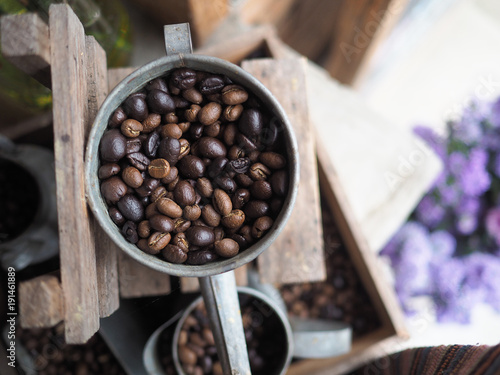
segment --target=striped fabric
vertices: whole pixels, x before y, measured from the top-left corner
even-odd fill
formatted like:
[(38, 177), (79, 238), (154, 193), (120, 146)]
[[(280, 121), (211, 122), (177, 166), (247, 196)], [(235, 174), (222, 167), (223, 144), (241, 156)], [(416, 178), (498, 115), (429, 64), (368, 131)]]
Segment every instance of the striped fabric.
[(448, 346), (426, 347), (410, 349), (381, 358), (374, 361), (351, 373), (351, 375), (500, 375), (500, 344), (495, 346), (486, 346), (458, 345)]

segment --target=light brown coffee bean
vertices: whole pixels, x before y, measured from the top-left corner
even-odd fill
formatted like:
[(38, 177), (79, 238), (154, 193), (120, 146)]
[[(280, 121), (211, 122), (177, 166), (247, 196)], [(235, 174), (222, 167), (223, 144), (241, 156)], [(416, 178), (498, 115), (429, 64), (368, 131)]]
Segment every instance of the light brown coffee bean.
[(248, 175), (255, 181), (262, 180), (266, 180), (271, 174), (271, 173), (270, 169), (263, 164), (261, 163), (255, 163), (249, 168)]
[(182, 216), (183, 212), (182, 208), (174, 201), (171, 199), (165, 198), (161, 198), (157, 201), (156, 206), (158, 211), (171, 218), (178, 218)]
[(235, 229), (239, 228), (243, 224), (245, 220), (245, 216), (244, 212), (238, 209), (234, 209), (231, 213), (223, 217), (222, 216), (221, 222), (224, 227), (231, 229)]
[(187, 220), (183, 218), (178, 218), (174, 220), (174, 233), (182, 233), (186, 231), (191, 225), (191, 221)]
[(194, 221), (200, 218), (201, 214), (201, 210), (199, 206), (197, 205), (190, 205), (192, 206), (188, 206), (184, 207), (183, 213), (183, 217), (188, 220), (190, 221)]
[(179, 119), (175, 112), (171, 112), (164, 115), (164, 123), (178, 123)]
[(233, 122), (238, 120), (242, 113), (244, 107), (240, 104), (236, 105), (228, 105), (228, 106), (224, 108), (222, 116), (225, 121), (229, 122)]
[(228, 146), (233, 146), (235, 142), (236, 134), (238, 132), (236, 124), (232, 123), (228, 123), (224, 129), (222, 136), (224, 143)]
[(220, 215), (225, 216), (229, 214), (232, 210), (233, 209), (231, 199), (230, 197), (224, 190), (220, 189), (215, 189), (213, 198), (212, 202), (215, 209)]
[(197, 356), (195, 352), (186, 346), (179, 346), (179, 348), (178, 352), (180, 361), (184, 364), (189, 365), (195, 365), (197, 361)]
[(207, 204), (202, 208), (201, 212), (201, 216), (205, 223), (210, 226), (213, 227), (217, 227), (220, 223), (221, 219), (221, 215), (217, 212), (211, 204)]
[(151, 232), (151, 228), (148, 220), (144, 220), (139, 223), (137, 233), (138, 231), (139, 236), (143, 238), (147, 238), (150, 236)]
[(196, 104), (192, 104), (189, 109), (186, 109), (184, 113), (184, 115), (185, 119), (189, 122), (193, 122), (197, 121), (197, 117), (199, 112), (200, 112), (201, 108), (200, 106)]
[(132, 119), (126, 119), (121, 125), (121, 131), (123, 135), (130, 138), (134, 138), (140, 135), (140, 134), (143, 130), (143, 126), (139, 121)]
[(284, 156), (278, 153), (274, 152), (263, 152), (259, 154), (259, 159), (263, 164), (272, 169), (280, 169), (284, 168), (286, 164), (286, 160)]
[(241, 86), (237, 85), (228, 85), (223, 88), (221, 92), (222, 96), (222, 100), (224, 104), (229, 105), (236, 105), (244, 103), (248, 98), (248, 94)]
[(144, 180), (141, 173), (137, 168), (130, 166), (124, 169), (122, 173), (122, 178), (125, 183), (129, 186), (133, 188), (138, 188), (142, 185)]
[(148, 246), (152, 253), (157, 254), (165, 247), (167, 246), (170, 241), (171, 237), (170, 233), (156, 232), (149, 237), (148, 242)]
[(208, 178), (204, 177), (197, 179), (196, 186), (196, 188), (201, 195), (202, 196), (206, 198), (210, 198), (212, 196), (213, 192), (213, 188), (212, 184)]
[(218, 241), (215, 242), (214, 245), (215, 252), (219, 255), (226, 258), (232, 257), (238, 254), (239, 250), (239, 246), (237, 242), (229, 238), (225, 238), (225, 239)]
[(203, 132), (204, 135), (208, 137), (218, 137), (220, 133), (221, 128), (221, 124), (220, 121), (217, 121), (212, 124), (204, 127)]
[(151, 177), (159, 179), (164, 178), (169, 175), (170, 169), (170, 165), (168, 161), (164, 159), (160, 158), (151, 161), (148, 167), (148, 171)]
[(202, 107), (198, 114), (198, 121), (205, 126), (213, 124), (214, 122), (218, 120), (221, 114), (222, 110), (222, 108), (220, 104), (215, 102), (211, 102)]
[(160, 185), (151, 193), (150, 198), (151, 202), (155, 202), (159, 199), (167, 196), (167, 192), (166, 188), (162, 185)]
[(174, 181), (178, 176), (178, 170), (175, 166), (171, 166), (169, 174), (165, 177), (161, 179), (161, 181), (162, 183), (167, 185)]
[(172, 219), (165, 215), (155, 215), (150, 218), (149, 217), (149, 221), (151, 228), (157, 231), (167, 233), (172, 232), (174, 229), (174, 223)]
[(174, 235), (174, 236), (171, 240), (171, 244), (172, 244), (180, 248), (186, 253), (190, 250), (188, 241), (187, 240), (185, 233), (181, 232)]
[(260, 200), (266, 200), (271, 198), (273, 193), (271, 185), (271, 183), (265, 180), (258, 180), (260, 181), (256, 181), (251, 185), (250, 190), (251, 193), (253, 198)]
[(149, 133), (156, 129), (160, 124), (161, 122), (161, 115), (156, 113), (150, 113), (147, 118), (142, 122), (143, 128), (142, 132), (145, 133)]
[(153, 202), (146, 207), (145, 211), (145, 215), (146, 219), (148, 219), (153, 216), (160, 213), (157, 208), (157, 203), (155, 202)]
[(170, 137), (172, 138), (179, 139), (181, 138), (183, 133), (179, 126), (178, 125), (173, 123), (168, 123), (170, 124), (163, 125), (160, 129), (160, 134), (162, 138)]
[(203, 99), (203, 97), (201, 93), (195, 88), (189, 88), (191, 89), (183, 90), (182, 93), (182, 97), (190, 102), (198, 105), (202, 103)]

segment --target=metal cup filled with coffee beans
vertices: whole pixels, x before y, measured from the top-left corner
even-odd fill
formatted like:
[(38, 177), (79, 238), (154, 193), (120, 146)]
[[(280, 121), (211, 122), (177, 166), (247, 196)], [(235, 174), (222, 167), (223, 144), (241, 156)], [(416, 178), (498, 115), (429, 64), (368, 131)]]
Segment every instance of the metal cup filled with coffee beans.
[[(154, 269), (176, 276), (198, 277), (210, 316), (223, 325), (232, 322), (241, 323), (233, 274), (228, 272), (253, 260), (273, 242), (290, 216), (298, 188), (299, 164), (296, 142), (292, 128), (284, 111), (272, 94), (256, 79), (236, 65), (217, 58), (192, 54), (188, 24), (165, 26), (167, 56), (141, 67), (116, 86), (104, 102), (94, 122), (89, 138), (86, 156), (86, 174), (88, 201), (98, 221), (113, 241), (132, 258)], [(227, 300), (236, 301), (232, 308), (220, 308)], [(219, 328), (216, 337), (229, 334), (225, 327)]]

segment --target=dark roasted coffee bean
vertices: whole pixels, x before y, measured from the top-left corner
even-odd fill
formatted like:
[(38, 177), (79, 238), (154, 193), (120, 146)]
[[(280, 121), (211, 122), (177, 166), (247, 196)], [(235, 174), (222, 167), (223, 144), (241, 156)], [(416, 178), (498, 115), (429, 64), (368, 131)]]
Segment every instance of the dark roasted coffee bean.
[(251, 162), (249, 158), (240, 158), (233, 160), (230, 161), (227, 168), (229, 170), (236, 173), (246, 173), (249, 168), (251, 164)]
[(276, 215), (280, 212), (284, 202), (283, 201), (282, 199), (277, 198), (273, 198), (270, 202), (270, 207), (272, 212)]
[(221, 256), (226, 258), (233, 257), (238, 254), (239, 250), (239, 246), (237, 242), (229, 238), (228, 238), (223, 239), (223, 240), (215, 242), (214, 247), (216, 253)]
[(123, 216), (127, 219), (135, 222), (139, 222), (144, 216), (144, 207), (140, 202), (138, 198), (131, 194), (127, 194), (118, 201), (117, 206)]
[(288, 174), (286, 170), (279, 170), (272, 174), (270, 178), (270, 182), (272, 187), (273, 192), (277, 195), (283, 198), (286, 194), (288, 189)]
[(204, 127), (203, 125), (198, 123), (195, 123), (191, 125), (189, 131), (190, 136), (195, 140), (201, 138), (203, 134)]
[(157, 132), (153, 132), (148, 135), (148, 136), (143, 146), (145, 154), (150, 158), (155, 158), (160, 144), (160, 136)]
[(141, 139), (138, 137), (134, 138), (128, 138), (126, 142), (126, 153), (127, 155), (141, 151), (142, 143)]
[(236, 242), (238, 243), (239, 247), (241, 250), (245, 249), (249, 246), (249, 242), (246, 239), (246, 238), (239, 234), (234, 234), (229, 237), (232, 239)]
[(113, 129), (105, 132), (102, 137), (99, 145), (100, 153), (102, 160), (106, 162), (116, 162), (125, 156), (126, 150), (126, 139), (121, 132), (117, 129)]
[(126, 220), (125, 219), (119, 210), (115, 207), (111, 207), (108, 212), (110, 217), (114, 223), (118, 226), (120, 226), (124, 224)]
[(177, 124), (179, 128), (183, 134), (188, 131), (191, 125), (191, 123), (189, 122), (180, 122)]
[(214, 180), (214, 185), (218, 187), (219, 187), (225, 191), (230, 194), (232, 194), (237, 188), (236, 182), (234, 180), (227, 176), (221, 175), (222, 176), (217, 176)]
[(221, 189), (215, 189), (213, 199), (213, 206), (217, 212), (218, 212), (223, 216), (225, 216), (229, 214), (232, 210), (233, 209), (231, 199), (229, 195), (224, 191)]
[(191, 122), (195, 122), (197, 119), (198, 114), (201, 109), (201, 107), (200, 106), (196, 104), (192, 104), (189, 109), (186, 109), (184, 113), (184, 116), (187, 121)]
[(179, 118), (178, 117), (175, 113), (176, 112), (171, 112), (166, 114), (162, 117), (164, 118), (164, 123), (177, 123), (179, 122)]
[(212, 162), (207, 169), (207, 173), (208, 177), (212, 179), (216, 177), (221, 175), (224, 170), (225, 169), (228, 162), (228, 159), (224, 157), (216, 157)]
[(148, 245), (148, 239), (144, 238), (140, 238), (136, 244), (136, 245), (139, 249), (148, 254), (154, 255), (156, 253), (150, 249)]
[(286, 163), (286, 159), (282, 155), (275, 152), (263, 152), (259, 155), (259, 159), (263, 164), (272, 169), (281, 169), (285, 167)]
[(185, 262), (187, 258), (187, 254), (179, 247), (172, 244), (168, 244), (161, 252), (162, 255), (168, 262), (176, 264), (180, 264)]
[(215, 102), (209, 102), (209, 103), (202, 107), (198, 114), (198, 119), (200, 123), (206, 126), (206, 125), (210, 125), (217, 121), (219, 118), (221, 114), (222, 110), (222, 108), (220, 104)]
[(215, 237), (213, 229), (207, 227), (199, 226), (191, 226), (186, 232), (186, 237), (189, 243), (192, 245), (203, 247), (214, 243)]
[(150, 236), (151, 232), (151, 227), (148, 220), (144, 220), (140, 222), (137, 228), (138, 235), (142, 238), (146, 238)]
[(236, 137), (237, 131), (238, 133), (236, 124), (232, 123), (228, 123), (230, 124), (227, 124), (223, 131), (222, 138), (224, 142), (227, 146), (231, 146), (234, 145)]
[(127, 116), (122, 107), (118, 107), (114, 112), (110, 119), (108, 125), (109, 123), (110, 128), (116, 128), (120, 126), (122, 122), (126, 120)]
[(252, 108), (243, 111), (239, 119), (238, 124), (238, 128), (240, 132), (250, 138), (258, 136), (262, 131), (264, 123), (263, 115), (259, 110)]
[(172, 138), (179, 139), (181, 138), (183, 133), (179, 126), (178, 125), (173, 123), (170, 123), (165, 125), (160, 128), (160, 133), (162, 138), (170, 137)]
[(146, 207), (145, 211), (145, 215), (146, 219), (149, 219), (151, 217), (160, 213), (157, 208), (157, 204), (155, 203), (151, 203)]
[(172, 238), (171, 243), (176, 246), (180, 248), (185, 252), (187, 253), (189, 250), (189, 244), (186, 238), (186, 237), (185, 233), (181, 232), (182, 233), (178, 233)]
[(219, 139), (211, 137), (201, 137), (197, 142), (197, 151), (200, 156), (212, 159), (219, 157), (223, 157), (226, 156), (226, 148), (222, 142)]
[(232, 203), (234, 208), (239, 209), (240, 209), (249, 201), (250, 197), (250, 193), (248, 189), (240, 188), (241, 189), (237, 189), (232, 197)]
[(238, 120), (240, 117), (243, 111), (244, 107), (240, 104), (236, 105), (230, 105), (225, 108), (222, 113), (222, 117), (225, 121), (229, 122), (233, 122)]
[(201, 159), (196, 156), (192, 155), (187, 155), (178, 162), (178, 168), (180, 172), (184, 177), (192, 179), (200, 178), (204, 175), (205, 171), (205, 166)]
[(218, 137), (220, 133), (221, 129), (221, 125), (220, 121), (217, 121), (212, 124), (204, 127), (204, 131), (203, 134), (208, 137)]
[(206, 204), (201, 210), (201, 216), (204, 222), (208, 225), (212, 227), (216, 227), (220, 224), (221, 216), (215, 209), (211, 204)]
[(139, 170), (141, 171), (145, 171), (149, 165), (150, 164), (150, 160), (147, 156), (140, 152), (135, 152), (130, 154), (129, 155), (128, 153), (127, 158), (130, 164), (135, 167)]
[(191, 103), (187, 100), (184, 98), (179, 97), (174, 95), (173, 100), (176, 108), (181, 109), (185, 109), (189, 107)]
[(183, 218), (178, 218), (174, 220), (174, 233), (181, 233), (186, 231), (191, 225), (191, 221), (187, 220), (186, 220)]
[(100, 189), (103, 196), (107, 201), (114, 203), (118, 202), (121, 198), (125, 196), (127, 192), (127, 186), (118, 176), (114, 176), (102, 182)]
[(245, 215), (250, 219), (254, 219), (259, 218), (259, 217), (268, 215), (270, 210), (269, 204), (264, 201), (256, 200), (252, 200), (247, 203), (244, 208)]
[(221, 226), (217, 226), (219, 227), (214, 228), (215, 241), (219, 241), (223, 239), (225, 236), (225, 230)]
[(188, 140), (184, 138), (180, 138), (182, 139), (179, 139), (180, 145), (180, 149), (179, 160), (180, 160), (185, 156), (189, 154), (191, 150), (191, 146)]
[(210, 198), (212, 196), (213, 192), (213, 188), (212, 184), (208, 178), (202, 177), (197, 180), (196, 184), (196, 188), (202, 196), (206, 198)]
[(170, 166), (167, 160), (160, 158), (156, 158), (158, 159), (153, 159), (150, 163), (148, 167), (148, 172), (151, 177), (159, 179), (166, 177), (169, 174), (170, 170)]
[(252, 227), (252, 231), (251, 233), (254, 238), (257, 239), (261, 238), (271, 227), (273, 223), (273, 219), (268, 216), (263, 216), (256, 219)]
[(252, 164), (258, 162), (260, 154), (260, 151), (256, 150), (253, 151), (252, 151), (248, 154), (248, 158), (249, 158)]
[(240, 227), (244, 224), (245, 218), (245, 213), (242, 211), (238, 209), (234, 209), (232, 212), (227, 215), (223, 217), (222, 216), (221, 222), (224, 227), (231, 229), (236, 229)]
[(249, 169), (248, 174), (254, 181), (265, 180), (270, 176), (271, 172), (266, 166), (261, 163), (255, 163), (251, 165)]
[(221, 92), (222, 96), (222, 100), (224, 104), (229, 105), (236, 105), (244, 103), (248, 98), (248, 93), (241, 86), (237, 85), (228, 85), (223, 88)]
[(152, 113), (148, 115), (148, 117), (142, 122), (143, 128), (143, 133), (149, 133), (153, 131), (160, 125), (161, 121), (161, 116), (156, 113)]
[(246, 188), (250, 187), (253, 183), (254, 181), (246, 174), (238, 174), (235, 176), (235, 180), (239, 186)]
[(147, 177), (149, 178), (145, 178), (143, 183), (139, 188), (135, 189), (136, 193), (140, 196), (143, 197), (151, 195), (154, 190), (159, 186), (159, 180), (157, 179), (151, 178)]
[(126, 240), (131, 243), (135, 244), (139, 240), (137, 230), (137, 225), (132, 221), (127, 221), (122, 228), (122, 233)]
[(163, 214), (175, 219), (181, 217), (183, 212), (182, 208), (175, 202), (171, 199), (167, 198), (161, 198), (156, 202), (156, 206), (157, 210)]
[(142, 185), (144, 180), (141, 173), (137, 168), (130, 166), (126, 168), (125, 168), (122, 173), (122, 178), (125, 183), (129, 186), (133, 188), (137, 188), (141, 186)]
[(258, 146), (250, 139), (248, 137), (241, 133), (237, 133), (236, 136), (236, 144), (237, 144), (247, 153), (249, 153), (253, 151), (258, 150)]
[(119, 165), (115, 163), (108, 163), (101, 166), (98, 171), (98, 178), (102, 180), (108, 179), (109, 178), (119, 173), (121, 169)]
[(179, 181), (176, 186), (174, 190), (174, 198), (177, 203), (183, 207), (189, 205), (195, 204), (196, 197), (196, 193), (194, 189), (191, 184), (187, 181)]
[(175, 180), (178, 176), (178, 169), (175, 167), (171, 166), (169, 174), (165, 177), (161, 179), (161, 182), (164, 184), (168, 184)]
[(260, 181), (256, 181), (250, 186), (250, 191), (253, 197), (259, 200), (267, 200), (271, 198), (273, 193), (271, 185), (268, 181), (262, 180), (258, 180)]
[(146, 207), (147, 206), (150, 204), (150, 200), (149, 196), (145, 196), (147, 197), (142, 197), (140, 198), (141, 204)]
[(151, 228), (157, 231), (166, 233), (171, 232), (174, 230), (174, 223), (172, 219), (171, 219), (165, 215), (155, 215), (151, 217), (150, 216), (149, 221)]
[(155, 113), (164, 114), (169, 113), (174, 111), (176, 106), (172, 98), (167, 92), (156, 89), (153, 89), (148, 93), (147, 98), (147, 102), (151, 111)]
[(182, 108), (184, 108), (189, 107), (190, 103), (189, 102), (197, 104), (201, 104), (203, 100), (203, 97), (201, 93), (195, 88), (189, 88), (191, 89), (183, 90), (181, 94), (183, 98), (187, 101), (188, 101), (186, 106)]
[(205, 95), (209, 95), (217, 93), (221, 91), (225, 84), (222, 78), (218, 76), (208, 76), (200, 81), (199, 89), (202, 94)]
[(139, 121), (132, 119), (127, 119), (122, 123), (120, 128), (122, 133), (123, 134), (127, 137), (131, 138), (139, 136), (143, 129), (143, 125)]
[(232, 160), (236, 160), (242, 158), (244, 158), (246, 154), (242, 147), (241, 147), (238, 145), (233, 145), (229, 150), (227, 155), (228, 159)]
[(179, 68), (172, 72), (170, 79), (171, 84), (181, 90), (185, 90), (193, 87), (196, 83), (196, 73), (194, 70), (187, 68)]
[(158, 156), (168, 161), (171, 166), (173, 166), (177, 163), (180, 153), (180, 149), (181, 149), (179, 140), (172, 138), (168, 137), (163, 139), (160, 143), (158, 150)]
[(159, 77), (154, 79), (147, 83), (145, 87), (147, 91), (156, 90), (154, 89), (159, 90), (169, 93), (168, 86), (166, 82), (163, 78)]
[(154, 232), (148, 239), (148, 246), (151, 251), (152, 254), (157, 254), (164, 248), (168, 245), (171, 239), (171, 235), (170, 233), (160, 232)]
[[(212, 262), (213, 261), (217, 259), (217, 258), (216, 254), (212, 251), (207, 249), (201, 249), (203, 250), (193, 251), (189, 251), (186, 263), (192, 265), (201, 265)], [(200, 227), (193, 227), (196, 228), (202, 228)]]
[(183, 213), (183, 217), (187, 220), (192, 221), (199, 219), (201, 215), (201, 211), (200, 207), (197, 204), (184, 207)]
[(171, 192), (173, 192), (175, 188), (180, 180), (180, 178), (178, 175), (174, 180), (167, 185), (167, 189)]
[(144, 96), (142, 95), (133, 94), (126, 99), (123, 104), (123, 108), (128, 117), (134, 119), (138, 121), (143, 121), (147, 118), (148, 114), (148, 108)]

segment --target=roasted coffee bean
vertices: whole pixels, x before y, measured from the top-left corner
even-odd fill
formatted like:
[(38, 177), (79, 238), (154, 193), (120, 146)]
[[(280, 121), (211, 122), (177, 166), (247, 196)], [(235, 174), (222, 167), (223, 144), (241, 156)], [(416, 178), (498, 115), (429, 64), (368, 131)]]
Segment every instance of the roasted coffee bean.
[(132, 119), (127, 119), (122, 123), (120, 128), (122, 133), (123, 134), (127, 137), (131, 138), (139, 136), (140, 134), (143, 130), (143, 125), (139, 121)]
[(160, 213), (157, 208), (157, 204), (155, 203), (151, 203), (146, 207), (145, 211), (145, 215), (146, 219), (149, 219), (151, 217)]
[(187, 178), (194, 179), (200, 178), (204, 175), (205, 171), (205, 165), (199, 157), (192, 155), (187, 155), (178, 162), (178, 168), (180, 172), (183, 176)]
[(145, 178), (143, 183), (139, 188), (135, 189), (135, 192), (141, 197), (143, 197), (150, 196), (155, 189), (159, 186), (159, 181), (158, 179), (150, 178)]
[(122, 228), (122, 233), (127, 241), (134, 244), (139, 240), (137, 230), (137, 225), (132, 221), (127, 221)]
[(125, 219), (119, 210), (115, 207), (111, 207), (108, 212), (111, 219), (117, 226), (122, 226), (125, 222), (126, 221)]
[(279, 170), (272, 174), (270, 178), (270, 182), (274, 193), (283, 198), (286, 194), (288, 189), (288, 172), (285, 170)]
[(204, 157), (212, 159), (219, 157), (224, 157), (226, 154), (226, 148), (222, 142), (219, 139), (211, 137), (201, 137), (197, 142), (197, 151), (201, 157)]
[(258, 150), (258, 146), (249, 138), (243, 134), (241, 133), (237, 133), (236, 136), (236, 143), (247, 153), (249, 153), (253, 151)]
[(241, 250), (246, 249), (249, 245), (250, 244), (245, 237), (239, 234), (233, 234), (229, 237), (232, 239), (236, 242), (238, 243), (239, 247)]
[(127, 138), (126, 145), (126, 153), (127, 155), (141, 151), (142, 143), (141, 139), (138, 137), (134, 138)]
[(164, 123), (178, 123), (179, 119), (175, 112), (171, 112), (166, 114), (162, 117), (164, 118)]
[(243, 111), (244, 107), (240, 104), (236, 105), (229, 105), (223, 110), (222, 115), (223, 119), (228, 122), (232, 122), (237, 121), (240, 117)]
[(218, 137), (220, 133), (221, 129), (221, 125), (220, 121), (217, 121), (212, 124), (204, 127), (204, 129), (203, 134), (208, 137)]
[(272, 200), (271, 198), (270, 205), (271, 211), (276, 215), (280, 212), (283, 206), (283, 200), (278, 198), (273, 198)]
[(180, 264), (185, 262), (187, 258), (187, 254), (179, 247), (172, 244), (168, 244), (161, 252), (162, 255), (168, 262), (176, 264)]
[(129, 155), (128, 153), (127, 158), (130, 164), (135, 167), (139, 170), (141, 171), (145, 171), (149, 165), (150, 164), (150, 160), (147, 156), (140, 152), (135, 152), (130, 154)]
[(153, 131), (160, 125), (161, 121), (161, 115), (156, 113), (152, 113), (148, 115), (148, 117), (142, 122), (143, 128), (143, 133), (149, 133)]
[(138, 198), (131, 194), (127, 194), (118, 201), (117, 206), (120, 211), (125, 218), (132, 221), (137, 222), (141, 220), (144, 216), (144, 207), (140, 202)]
[(242, 211), (238, 209), (234, 209), (232, 212), (227, 215), (223, 217), (222, 216), (221, 222), (223, 226), (229, 229), (236, 229), (240, 227), (244, 224), (245, 218), (245, 213)]
[(188, 131), (191, 125), (191, 123), (189, 122), (181, 122), (177, 124), (182, 133), (184, 133)]
[(215, 241), (219, 241), (223, 239), (225, 236), (225, 229), (220, 226), (216, 227), (215, 226), (214, 231)]
[(191, 69), (187, 68), (179, 68), (174, 70), (170, 77), (171, 84), (181, 90), (185, 90), (193, 87), (196, 83), (197, 76), (195, 71)]
[(257, 239), (261, 238), (271, 227), (273, 223), (273, 219), (268, 216), (263, 216), (256, 219), (252, 227), (252, 231), (251, 233), (254, 238)]
[(277, 121), (271, 121), (269, 125), (270, 126), (265, 127), (260, 135), (259, 139), (262, 145), (267, 146), (265, 147), (271, 148), (276, 145), (276, 144), (278, 140), (278, 136), (281, 129), (283, 129), (283, 125), (282, 125)]
[(146, 101), (143, 95), (132, 94), (125, 100), (123, 104), (123, 108), (128, 117), (134, 119), (138, 121), (144, 121), (147, 117), (149, 113)]
[(180, 147), (180, 149), (179, 160), (190, 153), (191, 147), (190, 143), (186, 139), (183, 138), (179, 139)]
[(282, 155), (275, 152), (263, 152), (259, 155), (259, 159), (263, 164), (272, 169), (281, 169), (285, 167), (286, 163), (286, 159)]
[(165, 91), (163, 92), (169, 93), (168, 86), (166, 82), (163, 78), (159, 77), (154, 79), (146, 84), (146, 87), (145, 87), (147, 91), (158, 90)]
[(192, 185), (188, 182), (183, 180), (178, 182), (174, 190), (174, 198), (177, 203), (182, 207), (195, 204), (196, 197), (196, 193)]
[(229, 214), (232, 210), (233, 209), (231, 199), (229, 195), (224, 191), (221, 189), (215, 189), (213, 199), (213, 206), (216, 211), (220, 213), (220, 215), (225, 216)]
[(179, 139), (168, 137), (163, 139), (160, 143), (158, 150), (158, 156), (168, 161), (171, 166), (173, 166), (177, 163), (180, 153), (181, 149)]
[(191, 226), (186, 232), (186, 237), (189, 243), (192, 245), (203, 247), (214, 243), (215, 238), (213, 229), (207, 227), (199, 226)]
[(166, 177), (169, 174), (170, 170), (170, 165), (167, 160), (160, 158), (151, 161), (148, 167), (148, 173), (149, 173), (151, 177), (159, 179)]
[(198, 119), (200, 123), (206, 126), (206, 125), (210, 125), (214, 123), (214, 122), (218, 120), (222, 112), (222, 108), (220, 104), (215, 102), (211, 102), (202, 107), (198, 114)]
[(244, 103), (248, 98), (248, 94), (245, 89), (238, 85), (228, 85), (223, 88), (221, 92), (222, 96), (222, 100), (224, 104), (229, 105), (236, 105)]
[(178, 169), (175, 167), (171, 165), (170, 171), (168, 175), (160, 180), (164, 184), (168, 184), (175, 180), (178, 176)]
[(181, 232), (176, 234), (175, 235), (171, 241), (172, 244), (180, 248), (186, 253), (189, 251), (189, 244), (186, 238), (186, 237), (185, 233)]
[(209, 95), (217, 93), (221, 91), (225, 84), (223, 79), (221, 77), (217, 76), (208, 76), (200, 81), (199, 88), (200, 92), (204, 95)]
[(102, 180), (108, 179), (109, 178), (119, 173), (121, 169), (119, 165), (115, 163), (108, 163), (101, 166), (98, 171), (98, 178)]
[[(203, 100), (203, 97), (201, 93), (195, 88), (189, 88), (191, 89), (183, 90), (181, 94), (183, 98), (189, 102), (197, 104), (201, 104)], [(188, 102), (186, 108), (190, 105)]]
[(178, 218), (174, 220), (174, 233), (181, 233), (186, 231), (191, 225), (191, 221), (187, 220), (183, 218)]
[(196, 188), (202, 196), (206, 198), (210, 198), (212, 196), (213, 192), (213, 188), (212, 184), (208, 178), (202, 177), (197, 180), (196, 184)]
[(244, 158), (246, 154), (242, 147), (241, 147), (237, 145), (233, 145), (229, 150), (227, 155), (228, 159), (233, 160), (238, 160), (236, 159)]
[(144, 180), (141, 173), (137, 168), (130, 166), (126, 168), (125, 168), (122, 173), (122, 178), (125, 183), (129, 186), (133, 188), (137, 188), (141, 186), (142, 185)]
[(140, 222), (137, 228), (138, 235), (142, 238), (146, 238), (150, 236), (151, 232), (151, 227), (148, 220), (144, 220)]
[(250, 193), (248, 189), (237, 189), (232, 197), (232, 202), (233, 208), (237, 209), (241, 209), (250, 199)]
[(144, 196), (146, 197), (141, 197), (140, 200), (141, 204), (146, 207), (147, 206), (150, 204), (150, 200), (149, 196)]
[(208, 177), (212, 179), (216, 177), (221, 175), (224, 170), (225, 169), (228, 162), (228, 159), (224, 157), (216, 157), (212, 162), (207, 169), (207, 173)]
[(178, 125), (173, 123), (168, 123), (170, 124), (163, 125), (160, 130), (161, 137), (164, 138), (169, 137), (177, 139), (181, 138), (183, 133), (179, 126)]
[(256, 200), (251, 200), (245, 205), (244, 210), (246, 216), (250, 219), (255, 219), (269, 214), (270, 210), (269, 204), (264, 201)]
[(100, 151), (101, 159), (106, 162), (116, 162), (125, 156), (126, 150), (126, 139), (121, 132), (117, 129), (113, 129), (105, 132), (102, 137), (100, 143), (99, 147)]
[(179, 109), (185, 109), (189, 107), (191, 103), (187, 99), (175, 96), (174, 95), (173, 99), (176, 108)]
[(237, 242), (229, 238), (228, 238), (223, 239), (223, 240), (215, 242), (214, 247), (215, 251), (218, 255), (226, 258), (233, 257), (238, 254), (239, 250), (239, 246)]
[(161, 90), (156, 89), (152, 89), (147, 96), (147, 103), (149, 107), (152, 112), (160, 114), (164, 114), (172, 112), (175, 110), (175, 105), (174, 101), (170, 95), (166, 92)]
[(165, 215), (155, 215), (149, 218), (149, 223), (152, 229), (156, 230), (157, 231), (166, 233), (171, 232), (174, 230), (174, 221)]
[(265, 180), (270, 176), (271, 172), (266, 166), (261, 163), (255, 163), (251, 165), (249, 169), (248, 174), (254, 181)]
[[(186, 263), (192, 265), (201, 265), (212, 262), (213, 261), (217, 258), (216, 254), (211, 250), (205, 249), (200, 249), (202, 250), (193, 251), (189, 251)], [(202, 228), (200, 227), (193, 227), (196, 228)]]
[(240, 187), (246, 188), (250, 187), (253, 183), (254, 181), (246, 174), (238, 174), (235, 176), (235, 180)]
[(251, 151), (248, 155), (249, 160), (250, 158), (251, 164), (258, 162), (260, 154), (260, 151), (258, 150), (253, 150), (255, 151)]
[(195, 140), (196, 140), (202, 137), (204, 128), (203, 124), (195, 123), (191, 125), (189, 131), (191, 137)]
[(127, 185), (118, 177), (114, 176), (102, 182), (100, 190), (104, 198), (108, 201), (114, 203), (118, 202), (121, 198), (125, 196), (127, 192)]
[(211, 204), (206, 204), (201, 210), (201, 216), (205, 223), (210, 226), (213, 227), (217, 227), (220, 223), (221, 219), (221, 215), (215, 209)]
[(175, 202), (171, 199), (165, 198), (160, 198), (156, 203), (156, 207), (158, 211), (165, 215), (166, 215), (171, 218), (178, 218), (182, 216), (183, 212), (182, 208)]
[(122, 107), (118, 107), (114, 112), (110, 119), (108, 125), (109, 123), (110, 128), (116, 128), (120, 126), (122, 122), (126, 120), (127, 116)]
[(178, 175), (174, 180), (167, 185), (167, 189), (171, 192), (173, 192), (175, 188), (180, 180), (180, 178)]
[(237, 173), (246, 173), (250, 167), (251, 163), (250, 159), (248, 158), (242, 157), (244, 158), (240, 158), (233, 160), (230, 161), (227, 168), (231, 171)]
[(171, 239), (171, 235), (170, 233), (160, 232), (155, 232), (149, 237), (148, 242), (148, 246), (151, 251), (153, 254), (157, 254), (164, 248), (168, 245)]
[(183, 213), (183, 217), (187, 220), (192, 221), (194, 221), (200, 218), (201, 214), (201, 208), (200, 208), (197, 204), (184, 207)]
[(236, 190), (237, 186), (235, 181), (229, 177), (228, 176), (220, 175), (221, 176), (217, 176), (214, 180), (214, 185), (219, 187), (228, 193), (231, 194)]
[(262, 113), (258, 109), (250, 108), (243, 111), (238, 122), (238, 128), (240, 132), (250, 138), (258, 136), (262, 132), (264, 121)]
[(157, 132), (153, 132), (148, 135), (148, 136), (143, 146), (145, 155), (150, 158), (155, 158), (160, 144), (160, 136)]
[(148, 239), (146, 238), (140, 238), (136, 244), (136, 245), (139, 249), (148, 254), (154, 255), (158, 253), (153, 250), (151, 250), (148, 244)]
[(184, 113), (184, 115), (185, 119), (189, 122), (195, 122), (197, 119), (198, 113), (200, 112), (201, 108), (200, 106), (196, 104), (192, 104), (189, 109), (186, 109)]
[(250, 191), (253, 197), (259, 200), (267, 200), (271, 198), (273, 193), (271, 185), (272, 184), (267, 181), (263, 180), (258, 180), (260, 181), (256, 181), (250, 186)]
[(227, 124), (223, 131), (222, 138), (224, 142), (227, 146), (231, 146), (234, 145), (236, 137), (237, 131), (237, 127), (234, 123), (231, 123)]

